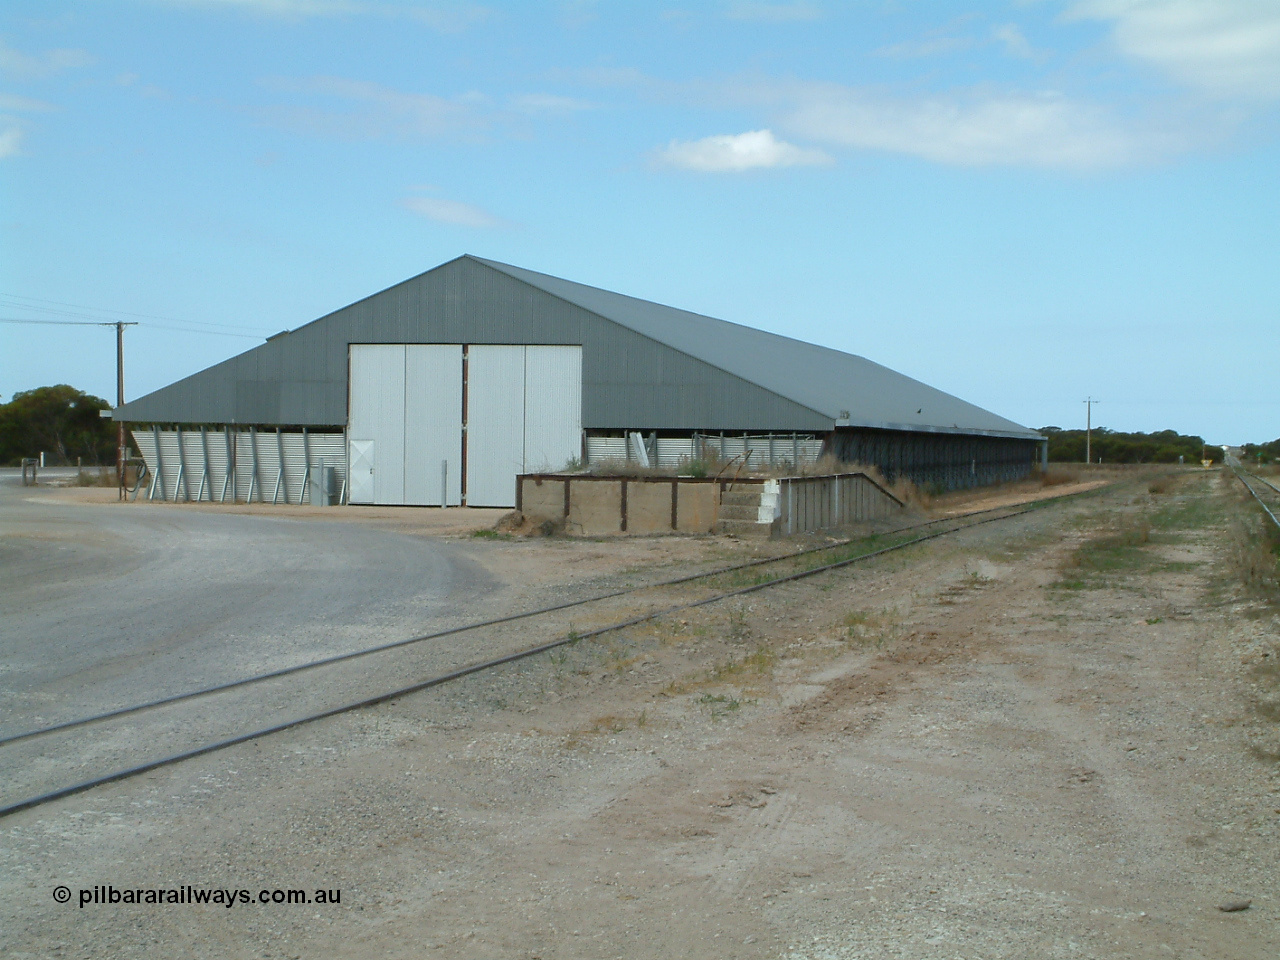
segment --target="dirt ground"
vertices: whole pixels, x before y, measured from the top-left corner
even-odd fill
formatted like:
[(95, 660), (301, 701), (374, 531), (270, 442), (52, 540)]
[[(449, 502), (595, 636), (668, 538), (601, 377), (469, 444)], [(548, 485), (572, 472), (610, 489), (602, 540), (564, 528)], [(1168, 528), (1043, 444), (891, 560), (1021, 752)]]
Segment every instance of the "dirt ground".
[[(1280, 955), (1280, 601), (1273, 582), (1247, 582), (1258, 518), (1216, 471), (1157, 485), (1133, 479), (852, 567), (678, 614), (403, 700), (282, 734), (14, 816), (0, 824), (0, 942), (13, 957), (389, 957), (990, 958), (1165, 957), (1253, 959)], [(471, 541), (470, 555), (497, 568), (530, 572), (532, 594), (604, 570), (617, 584), (768, 547), (675, 537), (627, 542)], [(77, 905), (78, 891), (105, 883), (120, 888), (203, 887), (341, 890), (340, 904)], [(628, 612), (619, 605), (579, 618), (580, 631)], [(532, 644), (560, 625), (524, 627)], [(55, 884), (71, 887), (72, 903), (54, 902)], [(723, 588), (754, 582), (740, 573), (722, 578)]]

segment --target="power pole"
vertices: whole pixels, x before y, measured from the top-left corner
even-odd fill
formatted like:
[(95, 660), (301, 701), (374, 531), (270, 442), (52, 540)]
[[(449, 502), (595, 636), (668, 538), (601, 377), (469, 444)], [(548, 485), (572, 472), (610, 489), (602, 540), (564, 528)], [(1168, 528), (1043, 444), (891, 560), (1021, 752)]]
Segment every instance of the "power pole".
[(1085, 400), (1087, 411), (1086, 450), (1086, 463), (1091, 463), (1091, 411), (1092, 405), (1101, 402), (1090, 397)]
[[(114, 326), (116, 330), (117, 348), (117, 395), (116, 409), (124, 405), (124, 330), (126, 326), (137, 325), (136, 322), (123, 322), (117, 321), (103, 326)], [(123, 500), (126, 496), (126, 483), (125, 472), (126, 452), (125, 429), (122, 421), (117, 420), (117, 461), (118, 499)]]

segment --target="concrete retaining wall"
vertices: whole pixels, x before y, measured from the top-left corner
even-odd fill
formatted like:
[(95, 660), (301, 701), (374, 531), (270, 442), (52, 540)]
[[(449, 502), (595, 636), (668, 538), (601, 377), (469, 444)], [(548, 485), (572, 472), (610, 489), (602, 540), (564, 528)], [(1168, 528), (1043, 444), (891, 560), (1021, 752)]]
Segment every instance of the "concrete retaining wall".
[(692, 478), (664, 478), (644, 479), (571, 475), (523, 475), (517, 478), (517, 509), (529, 517), (564, 521), (567, 533), (588, 536), (616, 534), (650, 534), (667, 532), (706, 533), (713, 531), (719, 516), (720, 489), (725, 482)]

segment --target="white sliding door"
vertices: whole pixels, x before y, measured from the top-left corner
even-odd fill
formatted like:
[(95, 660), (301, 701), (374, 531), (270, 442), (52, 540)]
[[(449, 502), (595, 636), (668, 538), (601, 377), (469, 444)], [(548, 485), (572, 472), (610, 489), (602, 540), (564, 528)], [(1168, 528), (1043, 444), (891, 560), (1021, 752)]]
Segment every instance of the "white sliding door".
[(559, 471), (569, 462), (582, 456), (581, 439), (582, 350), (580, 346), (558, 346), (532, 345), (525, 348), (524, 473)]
[(514, 506), (515, 476), (523, 470), (524, 401), (525, 381), (525, 346), (473, 345), (468, 348), (467, 455), (467, 503), (474, 506)]
[(355, 448), (356, 443), (372, 441), (372, 500), (361, 501), (356, 497), (371, 485), (359, 484), (363, 491), (350, 490), (348, 498), (352, 503), (404, 504), (404, 472), (405, 450), (404, 420), (405, 402), (405, 348), (404, 344), (382, 345), (353, 345), (349, 349), (349, 462), (356, 462), (357, 456), (367, 459), (370, 452), (368, 447)]
[(406, 347), (404, 435), (404, 503), (419, 505), (456, 505), (460, 503), (461, 473), (462, 345), (437, 345), (411, 344)]
[(352, 344), (349, 349), (348, 461), (351, 466), (348, 501), (355, 503), (430, 505), (455, 505), (461, 502), (464, 458), (467, 504), (475, 506), (513, 506), (517, 473), (559, 470), (581, 453), (582, 363), (580, 346), (471, 345), (466, 348), (466, 430), (464, 435), (463, 344)]

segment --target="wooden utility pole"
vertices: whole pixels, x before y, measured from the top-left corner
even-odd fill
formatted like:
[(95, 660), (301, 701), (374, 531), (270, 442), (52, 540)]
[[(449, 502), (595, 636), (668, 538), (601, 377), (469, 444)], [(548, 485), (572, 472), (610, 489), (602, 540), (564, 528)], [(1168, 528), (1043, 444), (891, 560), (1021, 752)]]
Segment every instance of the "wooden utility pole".
[(1085, 400), (1087, 408), (1086, 450), (1086, 463), (1091, 463), (1091, 411), (1092, 405), (1101, 402), (1090, 397)]
[[(117, 411), (124, 403), (124, 330), (126, 326), (137, 325), (136, 322), (117, 322), (102, 325), (116, 327), (117, 351), (117, 386), (116, 407)], [(123, 500), (126, 496), (126, 479), (125, 475), (126, 451), (125, 430), (123, 421), (117, 420), (117, 459), (118, 499)]]

